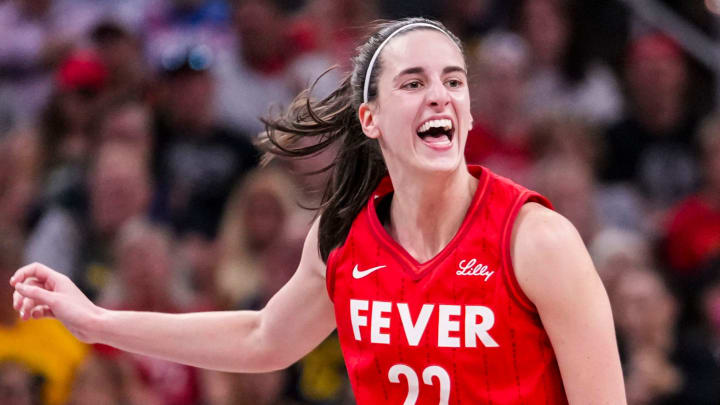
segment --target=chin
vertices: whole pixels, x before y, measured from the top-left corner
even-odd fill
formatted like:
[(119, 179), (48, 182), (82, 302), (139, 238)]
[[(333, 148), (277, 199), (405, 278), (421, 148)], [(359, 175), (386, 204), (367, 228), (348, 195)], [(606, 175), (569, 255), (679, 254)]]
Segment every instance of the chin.
[(435, 157), (423, 159), (420, 165), (418, 165), (421, 171), (429, 173), (451, 173), (465, 166), (463, 158), (456, 156), (435, 156)]

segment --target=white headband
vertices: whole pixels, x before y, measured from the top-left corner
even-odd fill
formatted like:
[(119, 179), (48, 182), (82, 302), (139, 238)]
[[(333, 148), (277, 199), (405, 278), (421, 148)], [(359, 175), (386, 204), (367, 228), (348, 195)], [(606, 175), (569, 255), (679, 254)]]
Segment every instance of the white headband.
[(370, 79), (375, 61), (384, 47), (395, 35), (410, 28), (419, 27), (426, 27), (435, 29), (443, 33), (455, 43), (454, 39), (441, 28), (433, 24), (419, 22), (405, 25), (400, 27), (389, 35), (380, 45), (376, 50), (370, 61), (364, 81), (363, 96), (363, 102), (368, 103), (368, 95)]

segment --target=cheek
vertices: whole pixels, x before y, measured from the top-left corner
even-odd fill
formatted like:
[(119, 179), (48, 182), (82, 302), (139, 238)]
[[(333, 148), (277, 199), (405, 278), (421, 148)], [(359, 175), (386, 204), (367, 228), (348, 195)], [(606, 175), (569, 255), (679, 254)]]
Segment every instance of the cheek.
[(466, 91), (465, 93), (454, 96), (454, 104), (457, 115), (461, 122), (467, 126), (472, 119), (471, 113), (470, 98)]

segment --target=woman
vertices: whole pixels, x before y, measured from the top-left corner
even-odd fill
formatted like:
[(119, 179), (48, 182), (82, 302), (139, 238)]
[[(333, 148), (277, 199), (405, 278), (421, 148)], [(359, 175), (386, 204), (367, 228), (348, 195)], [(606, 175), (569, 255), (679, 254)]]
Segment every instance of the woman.
[[(89, 302), (68, 279), (37, 263), (23, 267), (10, 281), (16, 290), (14, 305), (23, 318), (51, 316), (61, 319), (81, 340), (108, 344), (122, 349), (202, 367), (241, 372), (258, 372), (287, 367), (313, 348), (337, 327), (358, 404), (559, 403), (624, 404), (625, 398), (609, 301), (581, 240), (569, 222), (546, 207), (546, 199), (479, 168), (467, 168), (462, 154), (471, 120), (465, 61), (458, 39), (438, 23), (420, 18), (384, 23), (359, 50), (352, 75), (327, 99), (313, 103), (307, 102), (308, 93), (302, 94), (284, 118), (268, 122), (268, 137), (276, 153), (304, 157), (339, 142), (339, 150), (320, 213), (306, 239), (302, 258), (294, 277), (259, 311), (177, 314), (107, 311)], [(310, 147), (294, 147), (303, 136), (320, 136), (320, 142)]]

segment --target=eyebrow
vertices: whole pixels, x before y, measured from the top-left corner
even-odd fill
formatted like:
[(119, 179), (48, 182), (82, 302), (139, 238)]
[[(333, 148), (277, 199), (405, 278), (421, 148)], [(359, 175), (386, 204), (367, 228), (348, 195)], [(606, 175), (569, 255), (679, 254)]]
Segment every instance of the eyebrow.
[[(400, 72), (395, 76), (394, 80), (396, 80), (400, 77), (404, 75), (422, 73), (424, 73), (424, 68), (420, 67), (412, 67), (405, 69)], [(460, 66), (451, 65), (444, 68), (442, 72), (444, 74), (455, 72), (461, 72), (467, 74), (466, 69)]]

